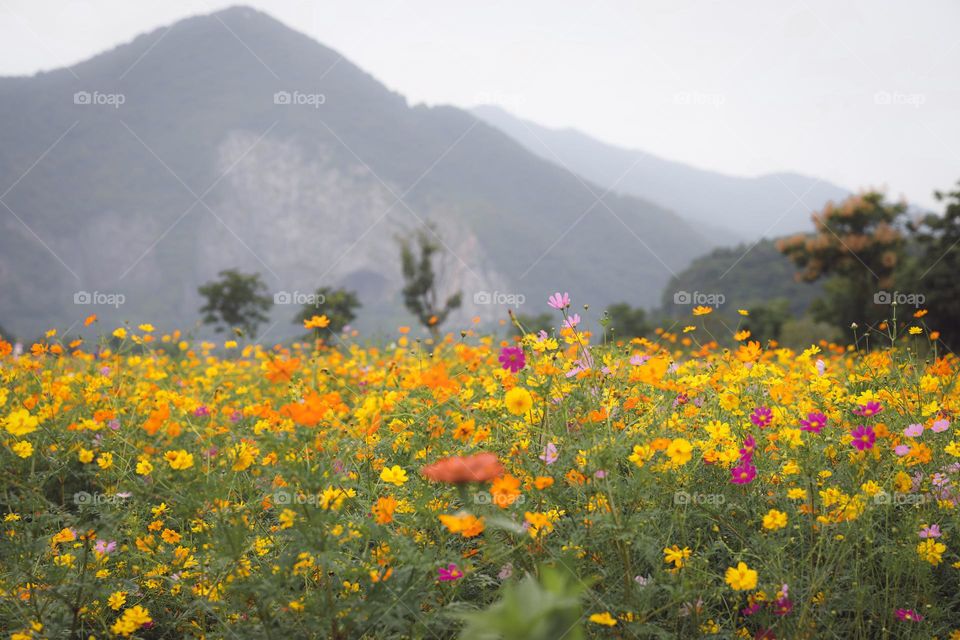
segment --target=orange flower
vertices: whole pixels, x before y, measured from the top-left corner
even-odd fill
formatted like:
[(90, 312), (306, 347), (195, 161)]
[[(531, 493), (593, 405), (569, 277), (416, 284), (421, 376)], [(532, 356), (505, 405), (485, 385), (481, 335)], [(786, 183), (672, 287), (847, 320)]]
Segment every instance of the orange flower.
[(547, 476), (537, 476), (534, 480), (534, 485), (538, 490), (542, 490), (548, 488), (554, 484), (554, 478)]
[(442, 524), (452, 533), (459, 533), (465, 538), (469, 538), (474, 537), (482, 533), (485, 528), (485, 524), (483, 518), (478, 518), (470, 514), (464, 514), (452, 515), (442, 514), (438, 516)]
[(502, 475), (504, 470), (496, 455), (492, 453), (486, 452), (466, 457), (456, 456), (444, 458), (422, 468), (421, 472), (423, 476), (432, 481), (454, 484), (459, 484), (473, 482), (487, 482)]
[(293, 358), (288, 360), (274, 359), (264, 362), (263, 367), (266, 372), (267, 379), (272, 382), (286, 382), (290, 381), (295, 371), (299, 368), (300, 360), (296, 358)]
[(372, 508), (372, 512), (378, 525), (388, 524), (393, 521), (393, 515), (398, 505), (397, 500), (391, 496), (388, 496), (379, 498)]
[(520, 497), (521, 493), (519, 490), (520, 480), (509, 474), (503, 476), (494, 480), (492, 484), (490, 492), (492, 497), (492, 502), (497, 506), (501, 508), (505, 508), (511, 505)]

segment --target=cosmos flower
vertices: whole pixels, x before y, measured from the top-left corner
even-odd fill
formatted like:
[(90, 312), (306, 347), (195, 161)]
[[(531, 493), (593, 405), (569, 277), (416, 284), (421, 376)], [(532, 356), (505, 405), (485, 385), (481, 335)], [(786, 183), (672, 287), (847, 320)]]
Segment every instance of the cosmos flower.
[(512, 373), (516, 373), (524, 368), (526, 364), (524, 350), (520, 347), (504, 347), (498, 357), (503, 369), (508, 370)]
[(753, 424), (762, 428), (769, 426), (773, 419), (773, 414), (771, 408), (764, 406), (760, 406), (755, 408), (750, 417)]
[(455, 563), (451, 563), (444, 567), (438, 568), (438, 580), (441, 582), (448, 582), (455, 581), (463, 577), (463, 573)]
[(545, 445), (543, 453), (539, 457), (540, 460), (544, 461), (546, 465), (554, 464), (558, 458), (558, 451), (556, 445), (551, 442)]
[(445, 458), (424, 467), (421, 472), (427, 479), (437, 482), (456, 484), (475, 482), (488, 482), (503, 474), (504, 470), (495, 454), (487, 452), (465, 457), (456, 456)]
[(569, 294), (565, 292), (564, 293), (556, 292), (548, 298), (548, 305), (553, 308), (558, 310), (562, 310), (570, 306), (571, 302)]
[(753, 481), (757, 474), (757, 468), (752, 464), (748, 462), (745, 462), (731, 469), (731, 482), (735, 484), (748, 484)]
[(735, 567), (731, 567), (726, 570), (725, 577), (725, 581), (732, 589), (740, 591), (751, 590), (757, 587), (758, 572), (750, 568), (742, 561)]
[(854, 410), (854, 414), (864, 417), (871, 417), (880, 413), (883, 409), (882, 405), (879, 402), (871, 400), (864, 404), (860, 405)]
[(821, 433), (827, 422), (827, 416), (821, 412), (809, 412), (807, 418), (800, 421), (801, 426), (801, 430), (817, 434)]
[(876, 435), (872, 426), (859, 425), (851, 432), (852, 438), (851, 445), (860, 451), (871, 449), (874, 445), (876, 439)]

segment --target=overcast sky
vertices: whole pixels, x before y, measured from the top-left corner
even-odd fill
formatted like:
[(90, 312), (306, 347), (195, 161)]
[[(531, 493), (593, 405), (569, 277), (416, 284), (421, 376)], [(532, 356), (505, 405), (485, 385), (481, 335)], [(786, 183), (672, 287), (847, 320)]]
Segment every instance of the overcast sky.
[[(250, 0), (249, 4), (332, 47), (413, 102), (444, 103), (467, 107), (484, 102), (497, 103), (520, 116), (551, 127), (574, 127), (602, 140), (706, 168), (741, 175), (794, 171), (824, 178), (848, 188), (885, 187), (891, 196), (904, 195), (919, 205), (933, 206), (932, 190), (951, 188), (960, 176), (960, 2), (951, 0), (912, 2), (899, 0), (718, 2), (691, 0), (582, 2), (565, 0), (454, 2), (447, 0)], [(212, 0), (0, 0), (0, 75), (23, 75), (71, 64), (178, 19), (238, 3)]]

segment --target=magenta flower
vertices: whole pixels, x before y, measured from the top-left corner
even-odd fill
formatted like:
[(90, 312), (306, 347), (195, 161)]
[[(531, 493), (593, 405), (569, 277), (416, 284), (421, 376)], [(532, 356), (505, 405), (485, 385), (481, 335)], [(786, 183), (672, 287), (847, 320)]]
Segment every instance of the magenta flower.
[(751, 463), (756, 444), (755, 438), (751, 435), (749, 435), (744, 439), (743, 448), (742, 447), (739, 452), (740, 456), (740, 461), (744, 463)]
[(457, 580), (463, 577), (463, 573), (454, 563), (450, 563), (446, 568), (442, 567), (438, 568), (438, 580), (442, 582), (448, 582)]
[(543, 460), (548, 466), (556, 462), (558, 458), (558, 453), (556, 445), (553, 443), (548, 443), (544, 448), (544, 452), (539, 457), (539, 459)]
[(855, 414), (863, 417), (871, 417), (880, 413), (883, 409), (882, 405), (876, 401), (870, 401), (865, 404), (859, 405), (854, 411)]
[(504, 347), (501, 351), (499, 358), (502, 368), (510, 371), (514, 374), (525, 367), (525, 356), (522, 347)]
[(935, 433), (940, 433), (947, 430), (950, 426), (950, 422), (944, 418), (939, 420), (935, 421), (931, 427), (931, 430)]
[(556, 292), (548, 298), (548, 305), (553, 308), (558, 310), (562, 310), (570, 306), (571, 303), (569, 294), (565, 292), (564, 293)]
[(210, 414), (209, 410), (206, 406), (202, 405), (195, 409), (194, 414), (195, 417), (208, 417)]
[(757, 468), (749, 462), (743, 462), (742, 464), (731, 469), (731, 482), (735, 484), (748, 484), (753, 481), (757, 474)]
[(853, 437), (851, 444), (860, 451), (872, 448), (876, 440), (876, 434), (871, 426), (858, 425), (851, 433)]
[(750, 418), (754, 425), (762, 428), (770, 425), (773, 419), (772, 410), (765, 406), (756, 407)]
[(813, 432), (811, 433), (819, 434), (826, 425), (827, 421), (826, 415), (821, 412), (810, 412), (805, 420), (800, 421), (802, 431)]
[(896, 610), (895, 614), (898, 620), (912, 622), (919, 622), (923, 620), (922, 616), (914, 610), (901, 608)]
[(916, 438), (921, 436), (924, 430), (924, 425), (916, 423), (914, 424), (910, 424), (904, 431), (904, 436), (911, 438)]
[(934, 525), (925, 526), (921, 529), (918, 535), (921, 539), (936, 538), (941, 537), (942, 533), (940, 529), (938, 524), (932, 524)]

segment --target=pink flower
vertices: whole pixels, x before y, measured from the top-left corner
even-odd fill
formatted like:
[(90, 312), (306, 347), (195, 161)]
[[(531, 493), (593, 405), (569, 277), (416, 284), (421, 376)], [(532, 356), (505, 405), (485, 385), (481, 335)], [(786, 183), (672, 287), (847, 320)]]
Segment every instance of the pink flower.
[(904, 456), (909, 453), (910, 449), (909, 445), (901, 444), (902, 445), (897, 445), (894, 449), (895, 454), (899, 457)]
[(931, 430), (935, 433), (940, 433), (947, 430), (950, 426), (950, 422), (944, 418), (939, 420), (935, 421), (931, 427)]
[(438, 581), (445, 582), (454, 581), (462, 578), (464, 574), (459, 569), (456, 564), (451, 563), (445, 568), (442, 567), (438, 568)]
[(827, 421), (826, 415), (821, 412), (810, 412), (805, 420), (800, 421), (802, 431), (813, 432), (811, 433), (819, 434), (826, 425)]
[(511, 371), (511, 373), (515, 373), (525, 367), (525, 356), (522, 347), (504, 347), (501, 351), (499, 358), (502, 368)]
[(898, 620), (903, 621), (915, 622), (919, 622), (923, 620), (922, 616), (914, 610), (910, 609), (905, 609), (901, 608), (896, 610), (895, 614)]
[(757, 468), (749, 462), (743, 462), (742, 464), (731, 469), (731, 482), (735, 484), (748, 484), (753, 481), (757, 474)]
[(858, 406), (854, 411), (855, 414), (863, 417), (870, 417), (880, 413), (883, 409), (882, 405), (876, 401), (870, 401), (865, 404)]
[(570, 316), (566, 318), (564, 322), (564, 326), (573, 330), (581, 321), (580, 315), (575, 313)]
[(757, 426), (762, 428), (770, 425), (773, 419), (773, 415), (771, 409), (765, 406), (760, 406), (755, 408), (755, 409), (751, 416), (751, 421)]
[(904, 431), (904, 436), (911, 438), (916, 438), (921, 436), (924, 430), (924, 425), (916, 423), (914, 424), (910, 424)]
[(569, 294), (565, 292), (564, 293), (556, 292), (548, 298), (548, 305), (554, 309), (561, 310), (569, 307), (571, 303)]
[(94, 548), (96, 552), (103, 554), (107, 554), (111, 553), (116, 550), (117, 544), (115, 541), (108, 541), (101, 539), (95, 543)]
[(558, 453), (556, 445), (553, 443), (548, 443), (544, 448), (543, 454), (539, 456), (539, 459), (543, 460), (548, 466), (556, 462), (558, 458)]
[(937, 538), (941, 537), (942, 533), (940, 529), (938, 524), (934, 524), (927, 526), (923, 527), (918, 534), (920, 538), (924, 539), (933, 538)]
[(851, 444), (860, 451), (872, 448), (876, 439), (876, 434), (871, 426), (860, 425), (851, 432), (853, 439)]
[(650, 355), (644, 355), (636, 354), (631, 357), (629, 363), (634, 366), (639, 366), (643, 365), (646, 361), (650, 359)]

